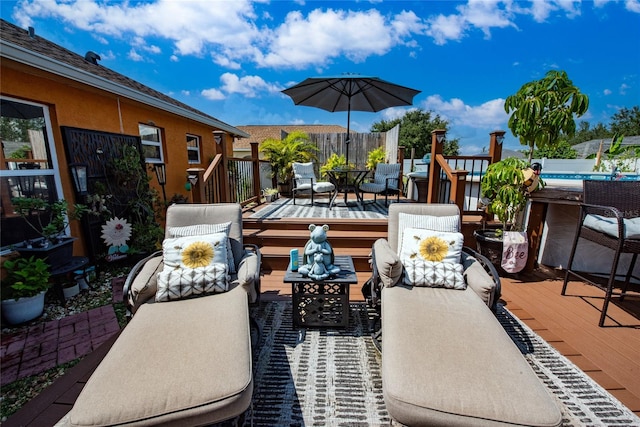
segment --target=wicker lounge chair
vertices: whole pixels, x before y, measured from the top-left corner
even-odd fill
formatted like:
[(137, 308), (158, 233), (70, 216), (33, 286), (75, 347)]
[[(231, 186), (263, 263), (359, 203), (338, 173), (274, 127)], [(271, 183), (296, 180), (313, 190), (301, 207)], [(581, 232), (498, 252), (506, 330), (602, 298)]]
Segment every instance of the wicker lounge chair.
[[(87, 382), (72, 409), (59, 424), (72, 426), (137, 425), (208, 425), (243, 416), (250, 405), (253, 391), (252, 358), (248, 301), (256, 301), (259, 294), (260, 255), (256, 248), (243, 245), (241, 211), (238, 204), (213, 205), (171, 205), (167, 211), (164, 256), (154, 256), (142, 261), (132, 270), (125, 284), (125, 302), (133, 316), (110, 350)], [(157, 302), (165, 295), (162, 275), (168, 270), (162, 265), (169, 262), (170, 251), (180, 247), (189, 248), (181, 239), (191, 239), (213, 241), (213, 254), (224, 259), (209, 269), (205, 285), (218, 282), (217, 267), (230, 261), (220, 248), (230, 243), (234, 266), (228, 291), (195, 297), (181, 298), (177, 289), (185, 293), (185, 287), (169, 285), (169, 302)], [(228, 240), (215, 231), (219, 225), (228, 229)], [(169, 265), (170, 275), (178, 270)], [(179, 279), (186, 280), (186, 274)]]
[(459, 210), (456, 205), (420, 204), (396, 204), (389, 206), (388, 239), (379, 239), (373, 246), (373, 277), (370, 282), (374, 290), (381, 287), (382, 380), (385, 405), (391, 417), (402, 424), (414, 426), (454, 425), (459, 426), (559, 426), (563, 418), (554, 401), (492, 312), (499, 295), (499, 279), (489, 261), (470, 250), (459, 255), (466, 289), (461, 286), (462, 278), (446, 279), (440, 285), (454, 288), (420, 286), (407, 284), (416, 273), (410, 273), (403, 261), (407, 245), (420, 234), (446, 232), (441, 227), (450, 229), (443, 235), (462, 243), (456, 232), (460, 226)]
[[(640, 181), (608, 181), (584, 180), (583, 185), (583, 201), (581, 205), (579, 222), (569, 258), (561, 295), (565, 295), (568, 283), (572, 275), (577, 277), (594, 286), (606, 292), (599, 322), (599, 326), (604, 326), (608, 306), (613, 296), (619, 295), (621, 302), (628, 291), (640, 292), (640, 286), (630, 282), (640, 249)], [(597, 275), (575, 270), (573, 264), (580, 237), (613, 250), (614, 254), (610, 272), (604, 280)], [(622, 284), (617, 281), (619, 264), (623, 254), (631, 254), (631, 258)]]

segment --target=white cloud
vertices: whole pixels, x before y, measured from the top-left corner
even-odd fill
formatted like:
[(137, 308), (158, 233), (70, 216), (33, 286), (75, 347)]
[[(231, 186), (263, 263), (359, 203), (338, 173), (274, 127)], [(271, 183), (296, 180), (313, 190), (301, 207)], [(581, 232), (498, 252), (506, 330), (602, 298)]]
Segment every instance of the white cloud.
[[(297, 11), (288, 13), (283, 24), (274, 30), (269, 49), (264, 56), (256, 59), (260, 65), (275, 67), (288, 66), (298, 68), (325, 63), (334, 57), (345, 56), (355, 62), (360, 62), (372, 55), (382, 55), (390, 50), (398, 36), (395, 32), (394, 27), (376, 10), (362, 11), (358, 12), (329, 9), (325, 11), (316, 8), (306, 16)], [(407, 22), (403, 25), (396, 21), (400, 31), (406, 31)]]
[(177, 53), (183, 55), (201, 55), (205, 46), (222, 47), (242, 52), (256, 40), (260, 39), (259, 30), (254, 26), (255, 17), (252, 2), (248, 0), (237, 0), (224, 2), (224, 7), (216, 7), (209, 1), (197, 1), (181, 2), (170, 0), (161, 0), (152, 3), (132, 2), (116, 2), (110, 3), (82, 0), (70, 0), (62, 2), (33, 0), (22, 1), (15, 15), (19, 24), (23, 26), (32, 25), (33, 18), (42, 16), (50, 17), (77, 28), (99, 34), (114, 36), (128, 40), (133, 34), (134, 38), (158, 37), (174, 41)]
[(625, 2), (625, 6), (627, 10), (632, 11), (630, 12), (640, 13), (640, 0), (626, 0)]
[(221, 90), (227, 94), (238, 93), (251, 98), (259, 96), (260, 92), (275, 93), (283, 89), (277, 85), (268, 83), (258, 76), (250, 76), (238, 77), (237, 75), (230, 73), (224, 73), (220, 78), (222, 85)]
[(619, 92), (622, 95), (626, 95), (628, 89), (630, 89), (630, 86), (624, 83), (620, 85)]
[(428, 96), (420, 106), (426, 110), (431, 110), (438, 114), (443, 118), (449, 121), (452, 127), (459, 126), (466, 126), (481, 129), (489, 129), (498, 128), (507, 124), (508, 116), (504, 109), (504, 99), (499, 98), (485, 102), (481, 105), (475, 106), (466, 105), (463, 100), (456, 98), (447, 101), (443, 99), (438, 95)]
[(116, 56), (113, 51), (109, 50), (108, 51), (100, 53), (101, 60), (105, 61), (109, 60), (113, 60), (117, 57)]
[(447, 41), (452, 40), (456, 41), (462, 39), (465, 31), (468, 25), (464, 18), (458, 15), (452, 15), (448, 16), (440, 15), (429, 20), (429, 27), (427, 34), (434, 38), (434, 42), (438, 45), (444, 45)]
[(220, 90), (213, 88), (209, 89), (206, 89), (201, 91), (201, 95), (207, 99), (216, 101), (225, 99), (226, 97)]
[(138, 54), (136, 50), (132, 48), (127, 55), (129, 59), (130, 59), (137, 62), (143, 61), (145, 59), (139, 54)]
[(603, 92), (604, 95), (607, 96), (612, 94), (612, 91), (609, 89), (605, 89)]
[(283, 89), (277, 85), (268, 83), (259, 76), (246, 76), (240, 77), (231, 73), (225, 73), (220, 76), (221, 86), (217, 88), (204, 89), (200, 94), (208, 100), (219, 100), (226, 99), (229, 95), (236, 94), (240, 94), (247, 98), (253, 98), (258, 97), (263, 93), (273, 93), (278, 92)]

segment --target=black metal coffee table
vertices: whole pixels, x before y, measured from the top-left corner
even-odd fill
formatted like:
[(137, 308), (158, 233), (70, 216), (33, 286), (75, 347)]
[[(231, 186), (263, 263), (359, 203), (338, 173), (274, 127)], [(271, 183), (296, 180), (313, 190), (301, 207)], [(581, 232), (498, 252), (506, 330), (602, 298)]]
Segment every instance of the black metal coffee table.
[(286, 271), (283, 282), (292, 284), (293, 316), (293, 325), (300, 327), (347, 327), (349, 320), (349, 286), (358, 283), (352, 258), (351, 256), (335, 256), (334, 264), (340, 268), (340, 272), (321, 281), (315, 281), (307, 277), (302, 276), (299, 272), (292, 272), (290, 266)]

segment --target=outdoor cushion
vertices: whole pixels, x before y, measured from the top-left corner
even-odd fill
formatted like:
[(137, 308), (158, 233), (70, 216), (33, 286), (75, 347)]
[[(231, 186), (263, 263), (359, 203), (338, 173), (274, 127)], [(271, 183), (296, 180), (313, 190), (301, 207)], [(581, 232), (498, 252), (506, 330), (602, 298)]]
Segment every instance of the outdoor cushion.
[(494, 302), (496, 284), (486, 272), (484, 268), (477, 259), (463, 252), (461, 255), (461, 259), (464, 270), (464, 274), (465, 282), (469, 285), (488, 307), (492, 307)]
[[(600, 215), (590, 214), (585, 217), (583, 224), (587, 227), (618, 239), (618, 220), (614, 217), (607, 217)], [(624, 239), (640, 239), (640, 217), (634, 218), (623, 218)]]
[(144, 425), (208, 425), (240, 415), (249, 406), (253, 389), (251, 350), (247, 293), (239, 287), (226, 293), (176, 301), (169, 304), (145, 304), (141, 306), (87, 382), (66, 419), (69, 426)]
[(553, 400), (509, 336), (499, 324), (491, 311), (472, 289), (454, 291), (442, 288), (410, 287), (400, 285), (382, 288), (382, 375), (384, 399), (387, 409), (396, 421), (411, 426), (455, 425), (460, 426), (496, 426), (500, 425), (557, 426), (562, 422), (561, 414)]
[[(232, 222), (227, 222), (216, 224), (201, 224), (177, 227), (169, 227), (168, 232), (169, 237), (184, 237), (211, 234), (222, 232), (226, 233), (228, 239), (229, 234)], [(227, 242), (227, 254), (230, 274), (236, 272), (235, 262), (230, 241)]]
[(375, 241), (373, 247), (373, 252), (376, 258), (375, 260), (380, 279), (381, 279), (383, 286), (387, 287), (394, 286), (401, 278), (403, 271), (403, 266), (398, 255), (396, 253), (390, 246), (387, 240), (382, 238)]

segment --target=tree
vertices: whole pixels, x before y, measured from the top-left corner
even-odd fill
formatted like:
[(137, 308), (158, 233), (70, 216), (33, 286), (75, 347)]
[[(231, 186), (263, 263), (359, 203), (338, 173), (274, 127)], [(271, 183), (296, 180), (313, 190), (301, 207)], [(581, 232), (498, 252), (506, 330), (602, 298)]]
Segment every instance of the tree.
[(612, 116), (612, 121), (610, 127), (612, 134), (617, 134), (627, 136), (633, 136), (640, 135), (640, 107), (635, 106), (630, 109), (625, 108), (620, 109), (620, 111)]
[[(399, 141), (399, 145), (405, 146), (408, 150), (414, 147), (416, 156), (420, 158), (431, 151), (431, 132), (436, 129), (441, 129), (448, 130), (448, 121), (444, 120), (438, 115), (432, 116), (433, 112), (420, 109), (415, 109), (405, 113), (403, 117), (388, 121), (383, 120), (372, 125), (371, 132), (385, 132), (400, 124)], [(457, 155), (459, 150), (458, 139), (455, 139), (445, 142), (444, 155)]]
[(567, 140), (570, 145), (575, 145), (579, 143), (596, 139), (607, 139), (612, 138), (613, 134), (603, 123), (597, 123), (592, 129), (589, 123), (585, 121), (581, 121), (578, 125), (578, 128), (576, 132), (573, 137)]
[(520, 143), (529, 146), (529, 161), (533, 156), (534, 147), (542, 148), (556, 145), (559, 137), (563, 133), (570, 139), (575, 133), (576, 127), (573, 115), (580, 117), (587, 111), (589, 104), (588, 96), (581, 93), (569, 78), (566, 72), (551, 70), (542, 79), (524, 84), (517, 93), (506, 98), (504, 107), (506, 112), (511, 115), (509, 119), (508, 125), (514, 136), (519, 137)]
[(566, 139), (560, 139), (556, 145), (552, 146), (548, 146), (540, 148), (534, 150), (533, 156), (538, 159), (544, 158), (551, 159), (573, 159), (577, 158), (577, 151), (568, 143)]

